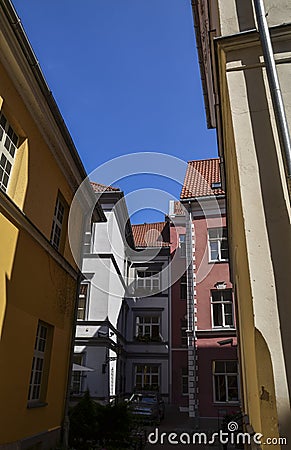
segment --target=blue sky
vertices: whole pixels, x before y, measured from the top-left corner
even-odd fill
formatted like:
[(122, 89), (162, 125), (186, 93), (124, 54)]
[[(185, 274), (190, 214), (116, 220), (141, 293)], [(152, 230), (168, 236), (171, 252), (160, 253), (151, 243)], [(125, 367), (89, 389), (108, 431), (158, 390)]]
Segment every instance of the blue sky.
[[(190, 0), (14, 0), (14, 4), (46, 78), (88, 173), (113, 158), (131, 153), (142, 152), (157, 152), (172, 155), (185, 161), (218, 156), (215, 131), (207, 129), (197, 56)], [(152, 188), (165, 190), (178, 199), (181, 187), (177, 182), (160, 175), (134, 175), (115, 183), (127, 193), (143, 188)], [(134, 214), (132, 222), (163, 220), (163, 214), (148, 210)], [(163, 204), (160, 211), (166, 210), (167, 206)]]

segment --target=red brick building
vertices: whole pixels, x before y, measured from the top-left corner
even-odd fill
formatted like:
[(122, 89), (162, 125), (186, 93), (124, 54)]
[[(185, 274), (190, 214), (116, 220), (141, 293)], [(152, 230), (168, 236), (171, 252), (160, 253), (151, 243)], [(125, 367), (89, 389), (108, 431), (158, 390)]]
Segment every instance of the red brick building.
[(185, 268), (185, 273), (172, 285), (171, 298), (171, 332), (172, 402), (179, 405), (180, 409), (189, 411), (189, 416), (198, 419), (201, 426), (217, 423), (217, 419), (239, 410), (239, 383), (236, 344), (235, 315), (232, 288), (230, 281), (228, 261), (228, 241), (225, 211), (225, 195), (221, 185), (219, 159), (210, 159), (199, 161), (189, 161), (181, 196), (181, 202), (171, 202), (169, 216), (172, 221), (171, 232), (171, 249), (172, 255), (179, 253), (180, 266)]

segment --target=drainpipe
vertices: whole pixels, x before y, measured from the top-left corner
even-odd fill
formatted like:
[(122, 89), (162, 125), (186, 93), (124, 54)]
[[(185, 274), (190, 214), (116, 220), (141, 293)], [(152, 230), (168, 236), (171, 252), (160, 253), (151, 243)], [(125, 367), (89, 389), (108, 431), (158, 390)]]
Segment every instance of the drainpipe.
[[(189, 417), (194, 418), (195, 424), (197, 420), (196, 399), (197, 394), (196, 373), (196, 349), (195, 334), (194, 311), (194, 285), (193, 262), (193, 253), (192, 230), (193, 221), (191, 207), (191, 202), (189, 201), (187, 207), (189, 216), (186, 219), (186, 253), (187, 275), (187, 323), (188, 329), (186, 330), (188, 338), (188, 395)], [(190, 370), (194, 374), (190, 376)]]
[(254, 0), (254, 4), (255, 14), (257, 22), (260, 40), (263, 53), (266, 70), (272, 101), (281, 148), (284, 152), (287, 171), (287, 177), (291, 179), (291, 144), (290, 137), (283, 100), (278, 77), (270, 35), (269, 29), (267, 23), (265, 10), (263, 0)]

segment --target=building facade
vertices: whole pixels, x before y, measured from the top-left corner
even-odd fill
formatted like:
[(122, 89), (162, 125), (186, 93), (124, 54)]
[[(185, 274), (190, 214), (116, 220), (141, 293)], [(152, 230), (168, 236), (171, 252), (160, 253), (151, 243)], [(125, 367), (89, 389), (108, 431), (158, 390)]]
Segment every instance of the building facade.
[[(66, 413), (68, 376), (70, 370), (72, 336), (77, 290), (80, 271), (71, 253), (68, 237), (67, 222), (69, 210), (75, 191), (86, 175), (70, 136), (38, 65), (18, 17), (10, 1), (4, 0), (0, 2), (0, 213), (1, 280), (0, 287), (0, 349), (1, 371), (0, 395), (1, 399), (0, 414), (0, 448), (21, 449), (34, 447), (51, 448), (57, 444)], [(83, 202), (90, 204), (93, 194), (88, 184)], [(82, 224), (81, 220), (76, 226), (81, 235)]]
[(169, 261), (169, 229), (167, 223), (156, 223), (131, 226), (123, 193), (118, 188), (108, 187), (91, 182), (107, 219), (107, 223), (95, 223), (88, 238), (87, 248), (84, 253), (82, 270), (84, 278), (80, 288), (74, 354), (74, 368), (72, 388), (72, 401), (77, 400), (87, 389), (94, 400), (108, 402), (111, 398), (127, 396), (138, 390), (159, 390), (167, 402), (169, 398), (169, 314), (169, 281), (167, 268)]
[(83, 256), (82, 272), (84, 277), (80, 289), (74, 353), (75, 369), (73, 375), (73, 396), (78, 396), (89, 390), (91, 397), (99, 401), (106, 401), (123, 391), (124, 367), (124, 353), (125, 335), (123, 315), (123, 303), (128, 294), (130, 282), (129, 265), (129, 251), (134, 245), (126, 206), (122, 191), (117, 188), (105, 186), (92, 181), (92, 186), (106, 217), (106, 223), (94, 223), (91, 231), (86, 238), (86, 244)]
[(291, 95), (290, 81), (291, 21), (291, 3), (285, 0), (244, 2), (219, 0), (215, 2), (192, 0), (208, 126), (217, 128), (219, 151), (223, 164), (227, 197), (227, 206), (230, 242), (230, 255), (232, 278), (237, 300), (240, 357), (242, 382), (242, 404), (248, 431), (261, 433), (265, 436), (283, 437), (291, 441), (290, 428), (291, 419), (290, 398), (291, 363), (290, 352), (291, 333), (287, 318), (291, 316), (288, 287), (291, 252), (290, 215), (290, 159), (290, 131), (291, 115), (290, 111)]
[(169, 402), (170, 388), (169, 390), (170, 376), (169, 353), (170, 325), (170, 273), (169, 269), (170, 245), (169, 224), (164, 222), (132, 225), (135, 247), (135, 251), (131, 259), (131, 276), (135, 284), (134, 295), (127, 299), (126, 354), (126, 374), (125, 389), (126, 393), (141, 390), (159, 391), (166, 402)]
[(189, 410), (189, 416), (195, 418), (200, 428), (207, 428), (215, 425), (225, 416), (239, 411), (239, 385), (235, 317), (232, 285), (230, 281), (228, 262), (228, 241), (225, 208), (225, 195), (221, 187), (218, 159), (189, 161), (181, 196), (181, 203), (173, 202), (170, 212), (170, 218), (175, 221), (175, 227), (172, 227), (171, 242), (174, 250), (179, 253), (180, 260), (184, 258), (185, 271), (179, 280), (172, 286), (172, 348), (173, 400), (181, 406), (181, 410)]

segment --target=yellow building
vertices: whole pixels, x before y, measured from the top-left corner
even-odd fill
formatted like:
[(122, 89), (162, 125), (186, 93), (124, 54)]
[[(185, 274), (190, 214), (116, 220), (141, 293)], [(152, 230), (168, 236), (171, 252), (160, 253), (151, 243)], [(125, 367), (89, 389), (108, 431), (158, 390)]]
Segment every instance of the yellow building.
[[(74, 145), (46, 83), (10, 0), (0, 0), (0, 7), (0, 278), (0, 449), (52, 448), (59, 437), (65, 413), (76, 294), (79, 270), (71, 253), (67, 233), (67, 217), (74, 193), (86, 175)], [(88, 203), (91, 194), (88, 187)]]
[(290, 145), (291, 109), (291, 0), (192, 0), (201, 75), (204, 92), (208, 126), (217, 128), (219, 151), (223, 164), (222, 170), (226, 183), (232, 278), (237, 297), (240, 360), (241, 366), (243, 411), (246, 415), (247, 430), (264, 434), (262, 442), (274, 438), (266, 448), (280, 448), (287, 438), (291, 447), (291, 419), (290, 400), (291, 378), (291, 329), (289, 321), (291, 314), (290, 290), (289, 286), (291, 262), (290, 195), (287, 184), (290, 179)]

